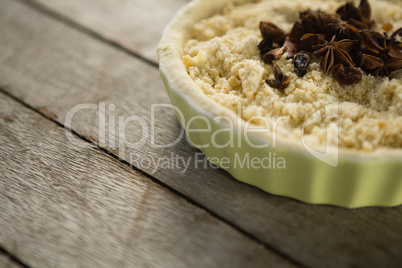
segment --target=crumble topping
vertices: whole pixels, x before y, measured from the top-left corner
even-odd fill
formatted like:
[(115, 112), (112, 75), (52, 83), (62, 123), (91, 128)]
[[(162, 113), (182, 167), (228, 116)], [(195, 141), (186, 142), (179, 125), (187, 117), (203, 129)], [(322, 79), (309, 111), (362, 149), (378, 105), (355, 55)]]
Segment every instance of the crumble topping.
[[(293, 24), (299, 17), (299, 12), (309, 9), (317, 9), (327, 12), (332, 12), (344, 4), (344, 0), (295, 0), (293, 1), (260, 1), (239, 6), (227, 5), (223, 13), (201, 21), (193, 26), (193, 38), (185, 44), (183, 60), (189, 74), (207, 95), (220, 104), (237, 112), (240, 107), (242, 119), (249, 120), (256, 116), (281, 120), (275, 133), (287, 138), (300, 140), (304, 128), (304, 139), (311, 145), (323, 145), (327, 140), (328, 133), (337, 129), (328, 126), (328, 120), (324, 117), (318, 122), (307, 128), (303, 126), (306, 120), (318, 110), (331, 107), (337, 102), (338, 112), (337, 121), (339, 129), (339, 146), (370, 151), (383, 147), (402, 148), (402, 70), (396, 71), (388, 77), (375, 77), (364, 72), (360, 81), (351, 85), (343, 85), (337, 82), (332, 75), (325, 75), (320, 68), (320, 59), (312, 57), (306, 73), (303, 77), (297, 77), (292, 59), (286, 59), (286, 53), (279, 59), (273, 61), (290, 80), (289, 85), (281, 92), (264, 81), (274, 79), (274, 65), (263, 63), (258, 46), (262, 38), (258, 26), (261, 21), (271, 21), (289, 33)], [(373, 16), (377, 23), (374, 30), (381, 31), (392, 26), (394, 31), (402, 26), (402, 8), (397, 1), (371, 0)], [(256, 124), (261, 123), (255, 119)]]

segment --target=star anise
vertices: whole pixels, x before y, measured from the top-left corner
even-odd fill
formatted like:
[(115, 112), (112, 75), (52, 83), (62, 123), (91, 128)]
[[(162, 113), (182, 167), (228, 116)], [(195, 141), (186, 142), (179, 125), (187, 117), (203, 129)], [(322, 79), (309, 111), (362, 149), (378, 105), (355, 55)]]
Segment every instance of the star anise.
[(400, 28), (394, 32), (391, 36), (391, 38), (396, 38), (398, 35), (402, 37), (402, 28)]
[(402, 49), (401, 42), (396, 41), (394, 38), (390, 38), (392, 39), (386, 39), (384, 44), (384, 48), (383, 52), (387, 58), (394, 59), (402, 59)]
[(259, 27), (260, 31), (263, 38), (263, 39), (258, 46), (260, 50), (261, 56), (262, 56), (273, 49), (274, 49), (273, 44), (275, 43), (281, 45), (282, 45), (285, 40), (286, 36), (285, 32), (278, 27), (278, 26), (271, 22), (265, 22), (261, 21)]
[(390, 59), (386, 61), (386, 65), (390, 72), (396, 71), (397, 70), (402, 69), (402, 59)]
[(287, 47), (283, 47), (273, 49), (263, 55), (262, 58), (266, 63), (270, 63), (274, 60), (277, 60), (281, 58), (287, 50)]
[(263, 39), (258, 45), (258, 47), (260, 51), (260, 55), (262, 56), (268, 52), (273, 49), (273, 43), (269, 40), (267, 39)]
[(261, 21), (259, 27), (263, 39), (269, 40), (272, 43), (282, 44), (285, 40), (286, 36), (285, 32), (281, 29), (275, 24), (271, 22)]
[(312, 52), (313, 50), (313, 46), (319, 45), (320, 44), (324, 44), (327, 42), (322, 34), (316, 34), (308, 33), (304, 35), (303, 35), (300, 40), (301, 44), (301, 49)]
[(348, 53), (353, 47), (357, 41), (348, 39), (346, 39), (339, 41), (335, 41), (335, 35), (330, 42), (325, 41), (323, 44), (316, 45), (312, 48), (316, 51), (313, 53), (319, 56), (323, 56), (320, 65), (322, 71), (327, 74), (333, 66), (337, 64), (341, 64), (347, 67), (351, 67), (355, 66), (355, 65), (351, 57)]
[(354, 68), (349, 67), (345, 67), (342, 65), (338, 65), (335, 67), (334, 76), (335, 80), (344, 85), (350, 85), (359, 82), (362, 78), (362, 72)]
[(262, 59), (267, 63), (280, 59), (286, 51), (288, 54), (288, 58), (292, 58), (300, 49), (300, 38), (302, 34), (302, 27), (301, 23), (297, 22), (296, 22), (288, 36), (285, 35), (286, 39), (285, 37), (282, 47), (272, 49), (266, 52), (262, 55)]
[(301, 23), (299, 22), (295, 22), (288, 36), (285, 41), (283, 47), (287, 47), (286, 52), (288, 53), (288, 57), (291, 58), (297, 53), (300, 51), (300, 40), (303, 35), (303, 27)]
[(342, 20), (337, 20), (328, 23), (329, 29), (331, 36), (335, 35), (337, 40), (347, 39), (356, 40), (360, 40), (360, 37), (359, 30), (355, 27), (351, 25), (347, 22)]
[(330, 21), (334, 21), (341, 18), (338, 14), (332, 14), (326, 13), (319, 11), (314, 11), (308, 10), (300, 13), (300, 17), (302, 21), (301, 23), (303, 27), (305, 33), (326, 34), (328, 31), (328, 24)]
[(389, 76), (391, 72), (384, 61), (379, 58), (375, 56), (363, 53), (360, 56), (360, 65), (362, 69), (368, 73), (372, 74), (374, 76), (379, 76), (377, 75), (384, 76)]
[(284, 90), (287, 86), (288, 87), (291, 77), (283, 74), (282, 70), (280, 68), (277, 64), (275, 64), (274, 69), (274, 75), (275, 79), (267, 79), (266, 81), (268, 85), (274, 88), (276, 88), (280, 90)]
[(374, 25), (375, 21), (371, 16), (371, 7), (368, 0), (361, 0), (359, 7), (356, 7), (353, 2), (348, 2), (344, 5), (339, 8), (339, 9), (335, 12), (341, 16), (342, 20), (346, 21), (350, 24), (359, 29), (369, 29)]
[(372, 11), (371, 6), (368, 0), (361, 0), (359, 5), (359, 9), (361, 12), (363, 19), (364, 22), (370, 27), (375, 24), (375, 20), (372, 17)]
[(401, 43), (394, 38), (387, 38), (387, 36), (375, 31), (367, 30), (361, 30), (360, 33), (362, 42), (361, 45), (361, 51), (365, 53), (386, 59), (402, 59), (402, 50)]
[[(326, 75), (334, 68), (334, 79), (342, 84), (347, 85), (359, 82), (362, 77), (361, 70), (352, 67), (356, 64), (366, 72), (374, 76), (389, 76), (393, 71), (402, 69), (402, 44), (399, 39), (402, 35), (402, 28), (398, 29), (389, 38), (388, 34), (394, 26), (388, 22), (383, 25), (383, 29), (386, 33), (369, 30), (376, 22), (371, 16), (371, 8), (368, 0), (361, 0), (357, 8), (353, 2), (348, 2), (339, 8), (336, 14), (308, 10), (300, 13), (300, 20), (295, 22), (291, 31), (288, 35), (276, 25), (270, 22), (260, 22), (260, 28), (263, 39), (259, 45), (262, 59), (267, 63), (280, 59), (286, 53), (293, 61), (295, 73), (300, 77), (305, 75), (308, 66), (311, 59), (309, 53), (313, 52), (317, 56), (321, 57), (320, 68)], [(275, 80), (265, 80), (270, 86), (280, 89), (286, 88), (290, 80), (290, 76), (285, 76), (279, 67), (275, 64)]]
[(363, 30), (359, 32), (362, 40), (361, 49), (363, 52), (374, 55), (379, 55), (381, 50), (382, 50), (382, 46), (383, 40), (386, 38), (380, 33), (375, 31), (367, 30)]

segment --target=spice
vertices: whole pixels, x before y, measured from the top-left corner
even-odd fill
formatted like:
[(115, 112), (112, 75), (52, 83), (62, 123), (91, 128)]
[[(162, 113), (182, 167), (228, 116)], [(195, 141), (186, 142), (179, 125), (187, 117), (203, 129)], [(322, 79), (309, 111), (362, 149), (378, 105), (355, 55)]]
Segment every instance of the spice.
[(351, 57), (348, 53), (352, 48), (356, 42), (350, 39), (346, 39), (339, 41), (335, 41), (335, 35), (330, 42), (325, 41), (324, 43), (313, 46), (314, 54), (319, 56), (323, 56), (320, 65), (322, 71), (323, 71), (326, 75), (335, 64), (341, 64), (346, 66), (351, 67), (355, 65)]
[(362, 53), (360, 56), (360, 64), (362, 68), (362, 69), (371, 74), (374, 76), (389, 76), (392, 71), (402, 68), (402, 60), (388, 60), (384, 61), (381, 59), (377, 57), (370, 55)]
[(347, 22), (342, 20), (335, 20), (337, 21), (332, 21), (328, 23), (331, 36), (336, 36), (336, 39), (339, 40), (345, 39), (360, 40), (360, 37), (359, 30), (355, 27), (351, 25)]
[(286, 36), (285, 32), (278, 27), (278, 26), (273, 23), (269, 22), (260, 22), (259, 28), (263, 38), (271, 41), (271, 45), (274, 43), (280, 44), (284, 42), (286, 37)]
[(362, 73), (358, 70), (354, 68), (346, 67), (342, 65), (338, 65), (335, 67), (334, 76), (335, 80), (336, 80), (340, 83), (346, 85), (350, 85), (359, 82), (362, 78)]
[[(288, 36), (274, 24), (269, 22), (260, 22), (260, 30), (262, 34), (263, 39), (259, 45), (261, 52), (262, 58), (266, 63), (270, 63), (274, 60), (277, 60), (281, 58), (285, 52), (288, 53), (288, 58), (292, 57), (299, 51), (300, 47), (300, 39), (302, 36), (303, 30), (302, 32), (303, 27), (300, 23), (296, 22)], [(282, 47), (272, 49), (273, 42), (277, 44), (282, 45)]]
[(391, 38), (396, 38), (398, 35), (402, 37), (402, 28), (400, 28), (394, 32), (391, 36)]
[(267, 79), (266, 81), (271, 87), (276, 88), (280, 90), (284, 90), (287, 86), (288, 87), (291, 77), (283, 74), (283, 73), (279, 66), (276, 64), (274, 67), (274, 75), (275, 79)]
[(335, 20), (340, 19), (340, 16), (336, 14), (330, 14), (319, 11), (315, 11), (307, 10), (309, 11), (302, 12), (300, 13), (300, 17), (302, 21), (302, 25), (305, 32), (318, 33), (324, 34), (328, 32), (328, 23)]
[[(269, 63), (279, 59), (286, 53), (288, 58), (293, 58), (296, 76), (303, 77), (311, 60), (308, 53), (312, 53), (321, 58), (320, 66), (323, 73), (328, 74), (334, 69), (334, 78), (341, 84), (348, 85), (359, 82), (362, 77), (362, 73), (353, 67), (361, 67), (365, 72), (374, 76), (389, 76), (394, 71), (402, 69), (402, 44), (395, 38), (402, 35), (402, 28), (398, 29), (389, 38), (386, 33), (382, 33), (371, 30), (375, 22), (371, 14), (371, 7), (368, 0), (362, 0), (357, 8), (352, 2), (348, 2), (340, 7), (336, 12), (331, 14), (319, 11), (308, 10), (300, 13), (300, 21), (296, 21), (291, 31), (288, 35), (276, 25), (270, 22), (260, 22), (260, 28), (263, 39), (259, 45), (264, 62)], [(266, 83), (274, 85), (282, 80), (277, 78), (275, 83), (271, 80)], [(383, 25), (387, 29), (392, 29), (392, 25)], [(274, 43), (281, 47), (273, 48)], [(279, 88), (278, 84), (273, 87)], [(298, 53), (303, 50), (303, 53)]]
[(377, 32), (368, 30), (364, 30), (360, 32), (362, 39), (361, 50), (363, 53), (359, 54), (360, 58), (360, 64), (363, 69), (374, 76), (380, 75), (381, 76), (389, 76), (391, 72), (402, 68), (402, 56), (401, 43), (392, 38), (390, 39), (383, 35)]
[(350, 24), (359, 29), (367, 29), (371, 28), (374, 24), (375, 20), (371, 18), (371, 7), (368, 1), (369, 0), (361, 0), (360, 4), (358, 8), (355, 6), (353, 2), (348, 2), (344, 5), (339, 8), (336, 13), (340, 15), (342, 19), (346, 21)]

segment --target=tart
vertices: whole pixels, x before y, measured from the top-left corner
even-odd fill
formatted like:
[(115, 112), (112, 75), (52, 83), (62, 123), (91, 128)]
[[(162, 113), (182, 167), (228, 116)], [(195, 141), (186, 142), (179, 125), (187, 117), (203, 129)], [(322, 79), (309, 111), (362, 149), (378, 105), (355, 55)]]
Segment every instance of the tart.
[[(345, 207), (392, 206), (402, 204), (402, 71), (399, 66), (400, 35), (397, 30), (402, 26), (402, 9), (397, 0), (372, 0), (367, 8), (367, 1), (346, 4), (343, 0), (246, 1), (214, 0), (195, 0), (184, 7), (167, 27), (158, 47), (161, 75), (172, 103), (177, 109), (178, 118), (192, 143), (201, 150), (212, 163), (228, 171), (234, 178), (257, 187), (269, 193), (294, 198), (308, 203), (337, 205)], [(389, 42), (385, 44), (395, 49), (385, 55), (370, 51), (371, 41), (378, 33)], [(378, 59), (387, 67), (380, 67), (372, 63)], [(324, 23), (316, 23), (324, 17), (331, 17)], [(294, 30), (301, 25), (305, 28)], [(360, 9), (361, 14), (355, 14)]]

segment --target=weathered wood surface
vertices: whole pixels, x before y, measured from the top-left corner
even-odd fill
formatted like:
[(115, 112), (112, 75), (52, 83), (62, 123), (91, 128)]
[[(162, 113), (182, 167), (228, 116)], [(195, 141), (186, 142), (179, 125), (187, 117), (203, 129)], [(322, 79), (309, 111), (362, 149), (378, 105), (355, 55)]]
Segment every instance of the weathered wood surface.
[[(76, 0), (22, 0), (31, 3), (37, 3), (43, 7), (52, 11), (86, 28), (107, 39), (117, 43), (133, 52), (154, 62), (157, 62), (157, 57), (155, 52), (157, 44), (164, 28), (173, 17), (175, 12), (191, 0), (149, 0), (145, 1), (137, 0), (88, 0), (84, 1)], [(387, 0), (397, 4), (402, 0)], [(360, 0), (354, 0), (355, 3)]]
[[(114, 112), (107, 111), (106, 115), (125, 116), (140, 115), (150, 122), (150, 105), (154, 103), (169, 103), (156, 69), (98, 41), (36, 12), (29, 8), (2, 0), (2, 4), (8, 3), (7, 8), (0, 10), (0, 38), (3, 45), (0, 55), (0, 85), (3, 89), (52, 118), (63, 124), (68, 111), (77, 104), (88, 102), (97, 104), (101, 101), (117, 105)], [(317, 267), (324, 265), (328, 267), (378, 265), (398, 266), (402, 260), (400, 253), (402, 245), (402, 208), (369, 208), (354, 210), (343, 209), (326, 206), (311, 206), (290, 199), (272, 196), (235, 181), (223, 171), (210, 168), (195, 168), (193, 164), (185, 173), (182, 166), (170, 169), (136, 166), (167, 184), (271, 246), (305, 265)], [(130, 162), (130, 154), (137, 154), (142, 158), (160, 159), (172, 153), (185, 159), (193, 158), (198, 151), (192, 148), (183, 140), (172, 148), (161, 149), (150, 146), (149, 141), (141, 148), (127, 149), (124, 154), (98, 137), (98, 116), (96, 111), (88, 110), (75, 114), (72, 126), (74, 130), (122, 158)], [(173, 113), (169, 110), (157, 114), (156, 129), (156, 144), (167, 143), (175, 139), (180, 130)], [(128, 141), (137, 141), (142, 137), (137, 124), (128, 125), (126, 133)], [(28, 48), (25, 44), (27, 39), (31, 42)]]
[(149, 0), (145, 1), (141, 0), (88, 0), (84, 1), (78, 0), (36, 0), (36, 2), (46, 7), (51, 9), (64, 16), (95, 32), (106, 39), (113, 41), (134, 52), (156, 63), (157, 62), (156, 49), (157, 44), (164, 28), (171, 19), (176, 11), (190, 0)]
[(21, 268), (22, 266), (17, 263), (8, 256), (0, 252), (0, 267), (5, 268)]
[(10, 252), (32, 267), (220, 267), (245, 267), (249, 266), (266, 267), (270, 265), (290, 267), (287, 261), (275, 255), (258, 243), (218, 220), (202, 209), (195, 206), (114, 158), (95, 148), (90, 143), (77, 139), (78, 147), (68, 142), (63, 128), (0, 93), (0, 173), (0, 243)]

